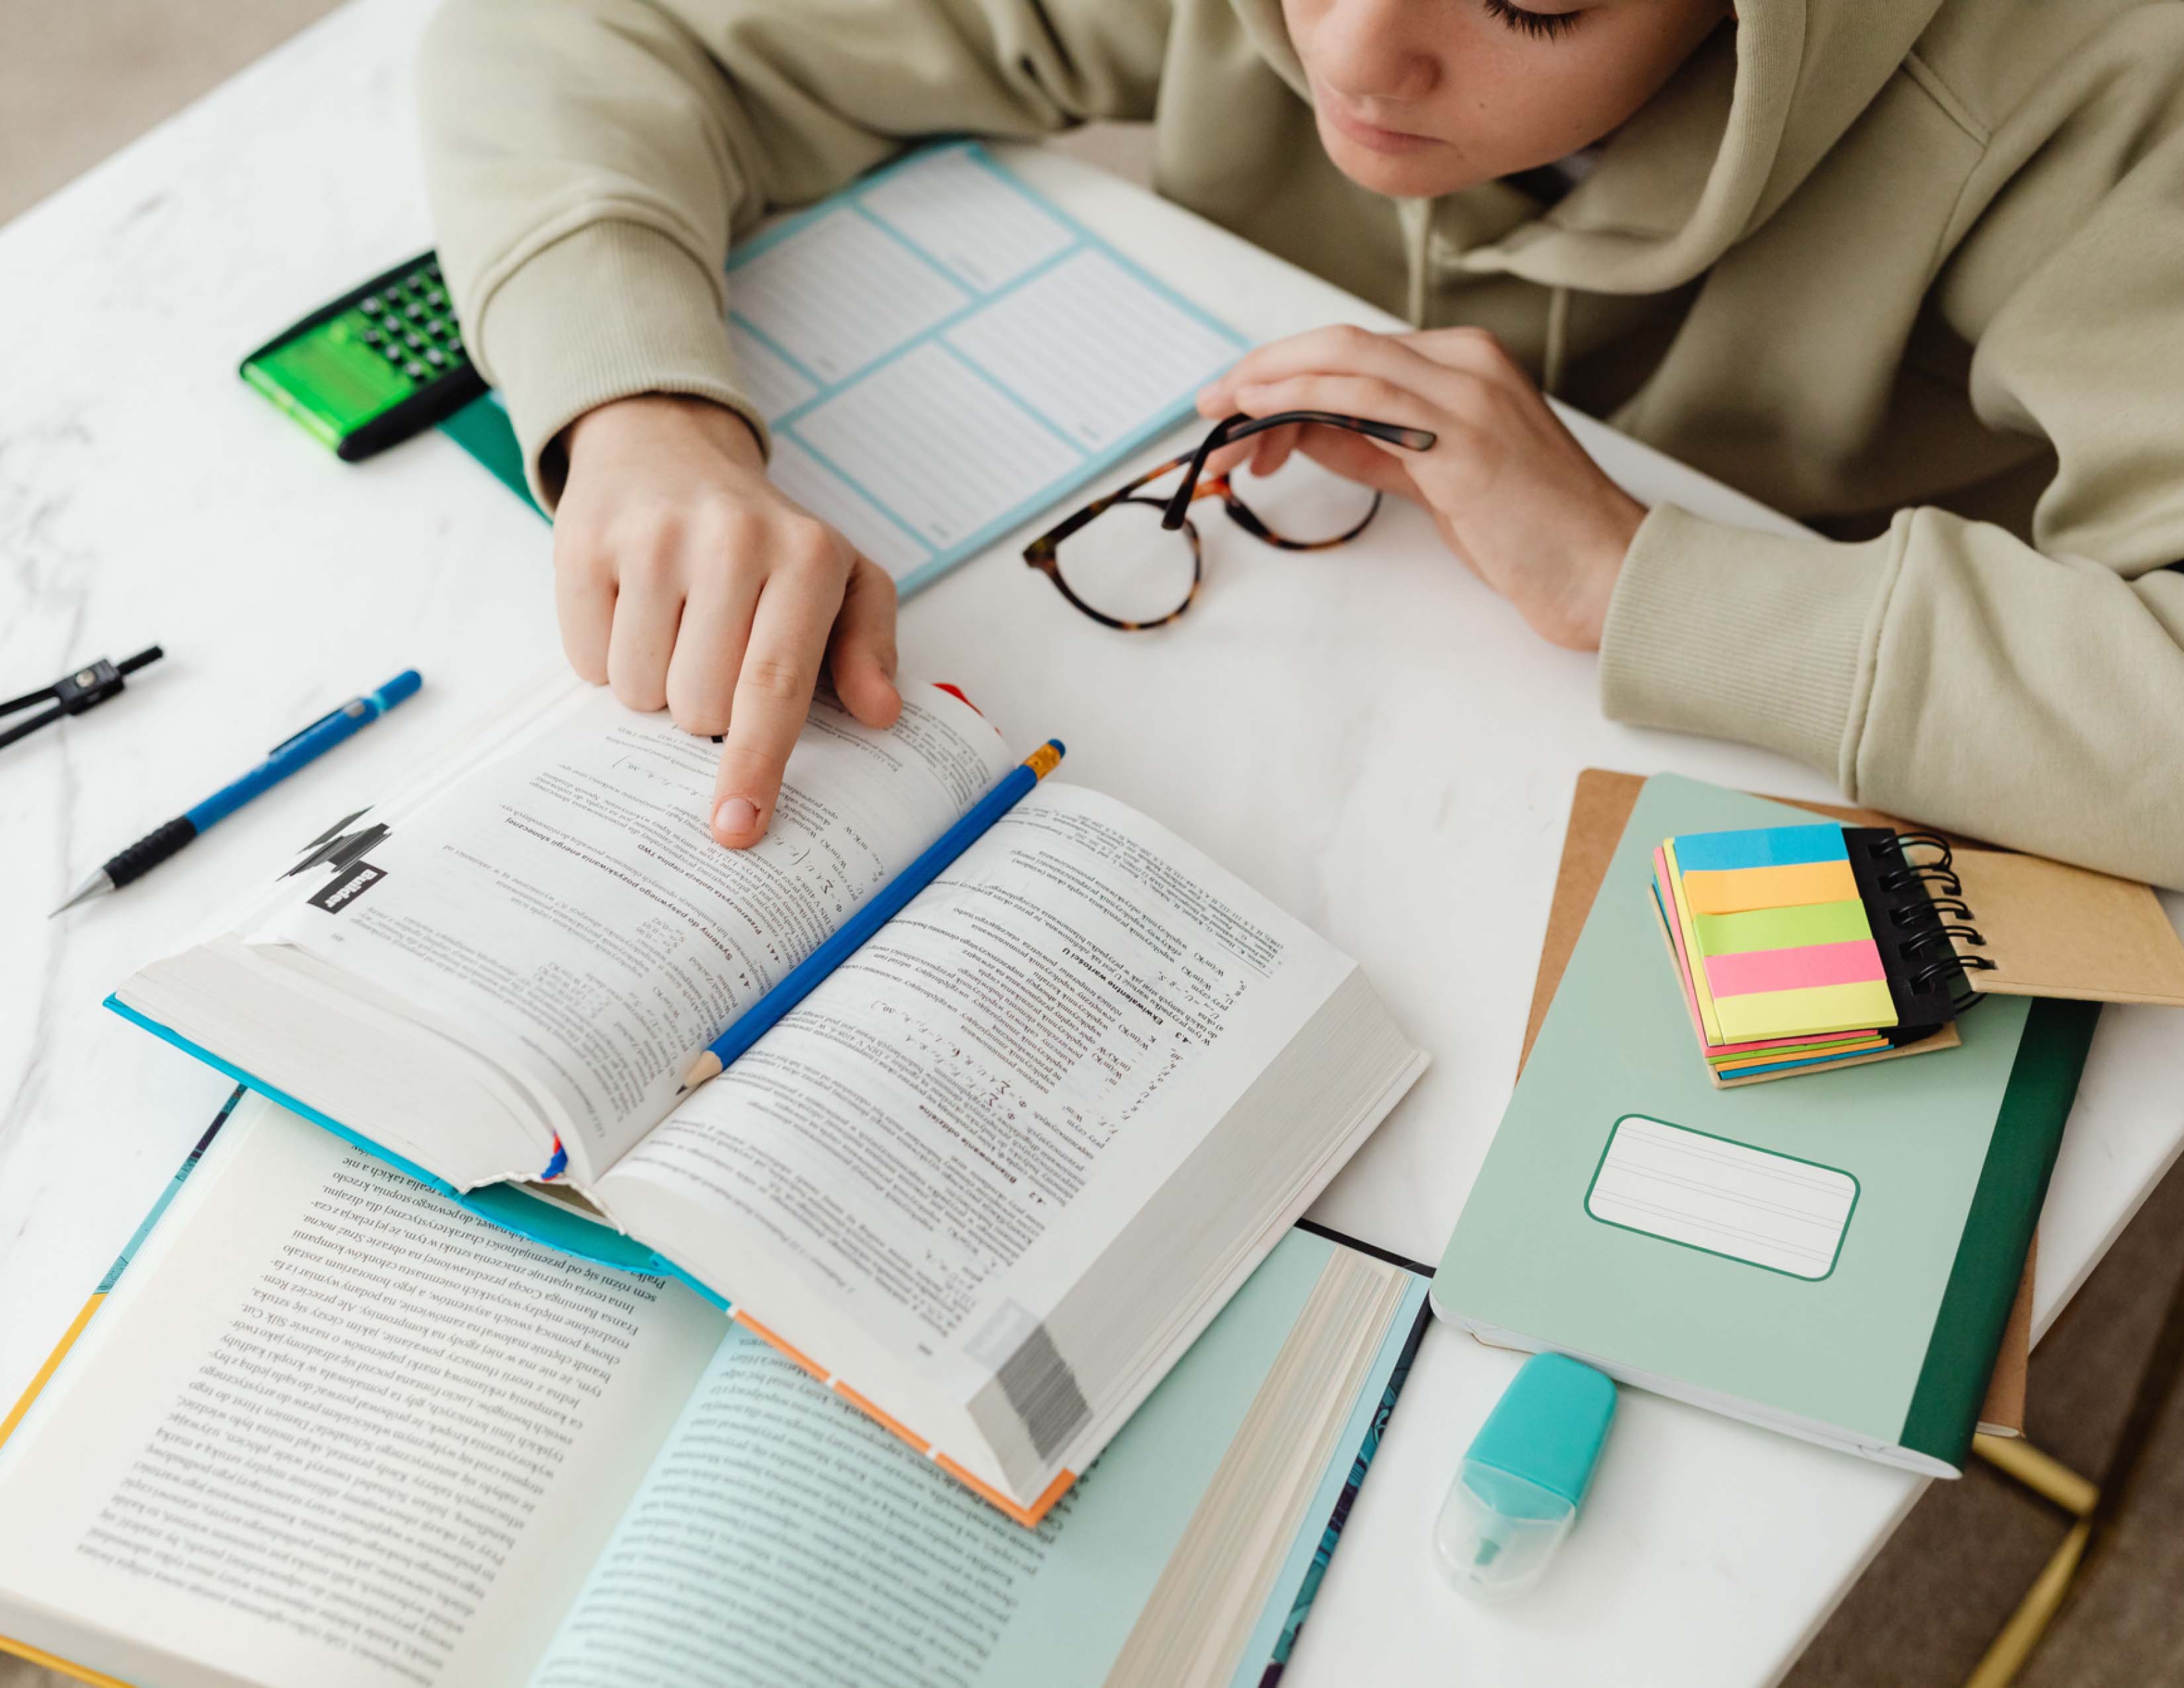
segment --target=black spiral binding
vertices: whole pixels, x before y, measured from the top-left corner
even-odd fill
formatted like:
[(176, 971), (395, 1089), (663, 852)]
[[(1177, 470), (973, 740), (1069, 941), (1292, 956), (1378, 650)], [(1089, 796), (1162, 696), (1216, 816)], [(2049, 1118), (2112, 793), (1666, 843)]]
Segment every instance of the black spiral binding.
[(1979, 998), (1968, 977), (1970, 972), (1993, 968), (1988, 957), (1959, 953), (1958, 943), (1976, 950), (1986, 943), (1965, 901), (1949, 841), (1932, 833), (1845, 827), (1845, 840), (1897, 1014), (1898, 1024), (1887, 1034), (1897, 1045), (1922, 1039), (1950, 1022)]

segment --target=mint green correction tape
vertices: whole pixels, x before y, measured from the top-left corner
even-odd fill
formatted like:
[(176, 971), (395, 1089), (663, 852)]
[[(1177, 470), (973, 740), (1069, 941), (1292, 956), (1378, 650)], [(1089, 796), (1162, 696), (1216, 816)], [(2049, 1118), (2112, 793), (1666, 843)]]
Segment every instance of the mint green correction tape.
[(1606, 1375), (1565, 1356), (1542, 1352), (1527, 1361), (1499, 1400), (1468, 1450), (1435, 1524), (1434, 1544), (1443, 1568), (1460, 1586), (1489, 1598), (1520, 1595), (1539, 1581), (1576, 1518), (1614, 1415), (1616, 1387)]

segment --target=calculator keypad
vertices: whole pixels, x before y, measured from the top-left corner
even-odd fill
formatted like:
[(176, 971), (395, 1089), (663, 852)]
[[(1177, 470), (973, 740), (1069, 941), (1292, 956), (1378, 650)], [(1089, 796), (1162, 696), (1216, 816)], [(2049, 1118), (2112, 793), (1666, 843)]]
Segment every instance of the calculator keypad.
[(465, 367), (469, 361), (437, 262), (433, 259), (359, 300), (355, 309), (365, 319), (355, 337), (413, 382), (426, 383)]

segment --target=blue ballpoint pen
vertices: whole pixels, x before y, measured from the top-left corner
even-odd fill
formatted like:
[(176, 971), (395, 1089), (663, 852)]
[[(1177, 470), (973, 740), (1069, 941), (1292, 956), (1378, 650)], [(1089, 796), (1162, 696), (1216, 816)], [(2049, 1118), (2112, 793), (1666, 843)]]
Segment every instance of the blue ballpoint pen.
[(721, 1072), (928, 885), (1059, 764), (1065, 751), (1060, 740), (1050, 739), (1008, 773), (923, 853), (886, 885), (697, 1056), (686, 1071), (679, 1094), (687, 1094)]
[(54, 914), (125, 885), (169, 858), (212, 826), (350, 737), (421, 688), (418, 671), (408, 669), (372, 693), (349, 700), (274, 748), (259, 765), (176, 819), (169, 822), (105, 862)]

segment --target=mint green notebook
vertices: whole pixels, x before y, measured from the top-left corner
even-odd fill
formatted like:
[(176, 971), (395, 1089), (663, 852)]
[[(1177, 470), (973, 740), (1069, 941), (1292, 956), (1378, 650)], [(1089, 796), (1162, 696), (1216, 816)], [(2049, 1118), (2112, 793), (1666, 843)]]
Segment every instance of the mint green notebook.
[(1690, 1028), (1649, 899), (1650, 852), (1663, 838), (1685, 833), (1808, 822), (1804, 811), (1666, 774), (1646, 783), (1435, 1279), (1431, 1296), (1439, 1315), (1499, 1345), (1566, 1352), (1630, 1384), (1930, 1475), (1957, 1475), (1967, 1451), (2098, 1010), (2097, 1004), (1986, 997), (1961, 1019), (1961, 1048), (1803, 1078), (1795, 1084), (1716, 1090), (1689, 1055)]

